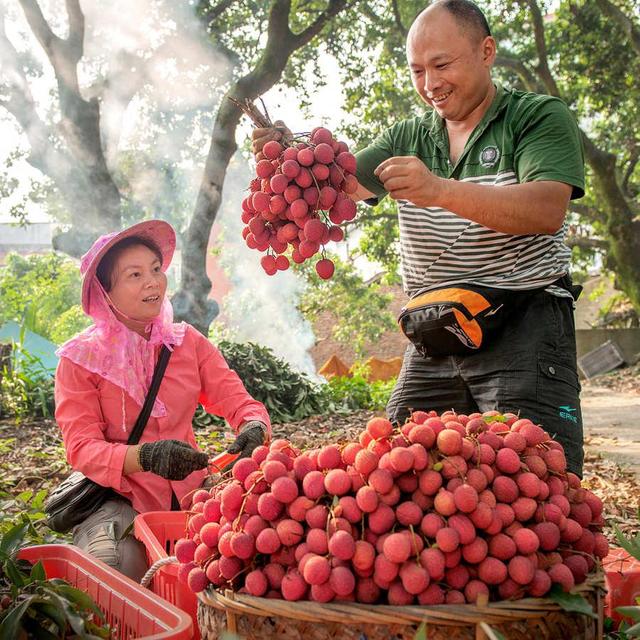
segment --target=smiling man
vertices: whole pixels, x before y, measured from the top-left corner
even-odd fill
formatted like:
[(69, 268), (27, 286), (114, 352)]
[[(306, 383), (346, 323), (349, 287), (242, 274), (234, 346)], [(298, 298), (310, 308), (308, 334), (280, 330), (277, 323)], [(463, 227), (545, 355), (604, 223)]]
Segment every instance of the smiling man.
[[(568, 276), (570, 251), (564, 242), (566, 231), (565, 214), (570, 199), (584, 195), (584, 165), (579, 129), (565, 104), (557, 98), (503, 88), (492, 79), (491, 70), (496, 58), (496, 43), (483, 12), (470, 0), (438, 0), (418, 15), (407, 34), (407, 59), (414, 88), (428, 108), (423, 116), (397, 121), (369, 146), (357, 153), (359, 189), (350, 197), (373, 203), (388, 195), (398, 203), (403, 285), (409, 298), (411, 339), (399, 378), (387, 408), (388, 417), (401, 424), (413, 410), (516, 411), (540, 424), (564, 445), (569, 470), (582, 475), (583, 439), (576, 360), (573, 302), (576, 289)], [(255, 152), (271, 139), (281, 139), (284, 130), (256, 129), (253, 135)]]
[[(358, 155), (358, 199), (376, 200), (388, 195), (398, 202), (403, 285), (412, 302), (456, 287), (496, 296), (500, 327), (479, 347), (474, 343), (467, 354), (428, 356), (430, 352), (443, 353), (437, 344), (408, 347), (401, 374), (386, 411), (391, 420), (402, 423), (411, 410), (516, 411), (540, 423), (564, 445), (569, 469), (581, 475), (583, 458), (583, 440), (576, 361), (572, 287), (568, 276), (570, 252), (564, 242), (566, 232), (565, 215), (569, 200), (584, 195), (583, 158), (579, 130), (566, 105), (558, 98), (505, 89), (492, 80), (491, 71), (496, 55), (496, 44), (482, 11), (469, 0), (440, 0), (420, 13), (409, 30), (406, 51), (413, 87), (429, 109), (422, 116), (397, 122)], [(433, 332), (433, 341), (445, 334)], [(458, 324), (448, 330), (460, 331)]]

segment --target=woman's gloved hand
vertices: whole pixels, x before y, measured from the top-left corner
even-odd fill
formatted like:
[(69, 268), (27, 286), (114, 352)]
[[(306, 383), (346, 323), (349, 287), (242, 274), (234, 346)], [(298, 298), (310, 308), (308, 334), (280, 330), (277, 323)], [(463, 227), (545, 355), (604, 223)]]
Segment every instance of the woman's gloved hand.
[(240, 453), (240, 458), (249, 457), (255, 448), (263, 444), (266, 440), (267, 428), (265, 424), (260, 421), (255, 420), (245, 423), (240, 429), (237, 437), (227, 450), (230, 453)]
[(208, 456), (204, 453), (198, 451), (187, 443), (176, 440), (161, 440), (156, 442), (144, 443), (139, 450), (139, 460), (141, 468), (145, 471), (149, 471), (169, 480), (182, 480), (195, 471), (206, 468), (208, 464)]

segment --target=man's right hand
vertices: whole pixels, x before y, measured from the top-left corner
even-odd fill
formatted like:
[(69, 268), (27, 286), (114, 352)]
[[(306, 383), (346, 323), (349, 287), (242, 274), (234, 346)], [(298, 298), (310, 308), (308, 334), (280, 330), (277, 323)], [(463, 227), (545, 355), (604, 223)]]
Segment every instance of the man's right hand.
[(272, 140), (280, 142), (291, 142), (293, 135), (290, 129), (285, 124), (282, 120), (276, 120), (273, 127), (259, 128), (254, 128), (252, 132), (252, 146), (254, 155), (256, 155), (263, 150), (262, 149), (266, 143)]

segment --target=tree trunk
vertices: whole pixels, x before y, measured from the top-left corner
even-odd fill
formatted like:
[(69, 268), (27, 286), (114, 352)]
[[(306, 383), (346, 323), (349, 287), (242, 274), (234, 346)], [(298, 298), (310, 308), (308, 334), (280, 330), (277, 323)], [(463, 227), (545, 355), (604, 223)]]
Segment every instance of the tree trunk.
[(618, 287), (628, 296), (637, 312), (640, 312), (640, 220), (635, 217), (624, 196), (618, 180), (615, 155), (598, 149), (587, 137), (583, 136), (586, 156), (593, 171), (597, 191), (604, 197), (608, 205), (606, 209), (606, 221), (608, 248), (607, 267), (615, 273)]
[[(69, 26), (68, 38), (62, 39), (54, 33), (44, 17), (37, 0), (19, 0), (30, 28), (46, 54), (55, 74), (58, 88), (61, 118), (57, 132), (67, 145), (64, 154), (67, 160), (66, 171), (52, 165), (50, 149), (53, 145), (46, 136), (39, 139), (42, 147), (31, 160), (34, 165), (38, 162), (43, 171), (53, 179), (69, 206), (72, 228), (54, 238), (54, 247), (76, 257), (80, 256), (98, 235), (119, 229), (121, 218), (121, 197), (105, 161), (100, 130), (100, 107), (97, 99), (85, 100), (80, 91), (77, 66), (82, 58), (85, 33), (84, 15), (78, 0), (66, 0), (65, 4)], [(11, 95), (13, 102), (4, 103), (22, 125), (25, 117), (15, 109), (20, 102), (29, 108), (31, 120), (38, 125), (39, 130), (45, 129), (37, 116), (24, 73), (19, 71), (23, 78), (22, 87), (13, 85)], [(15, 70), (19, 70), (21, 65), (15, 63), (17, 55), (2, 29), (0, 36)]]
[(100, 109), (98, 100), (86, 101), (78, 95), (70, 94), (60, 87), (63, 118), (60, 129), (74, 161), (72, 172), (66, 183), (57, 185), (69, 206), (71, 214), (72, 228), (55, 236), (53, 240), (54, 248), (76, 257), (81, 256), (99, 235), (118, 230), (121, 222), (121, 196), (106, 163), (102, 147), (100, 128)]

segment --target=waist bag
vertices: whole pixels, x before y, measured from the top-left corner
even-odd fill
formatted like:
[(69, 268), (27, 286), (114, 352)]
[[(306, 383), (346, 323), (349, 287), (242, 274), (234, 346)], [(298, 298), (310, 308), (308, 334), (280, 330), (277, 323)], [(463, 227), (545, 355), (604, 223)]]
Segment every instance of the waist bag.
[(515, 291), (470, 285), (460, 285), (426, 292), (410, 300), (402, 310), (398, 320), (401, 330), (414, 345), (419, 353), (425, 357), (438, 357), (450, 355), (469, 355), (477, 352), (488, 344), (503, 328), (514, 310), (542, 289)]

